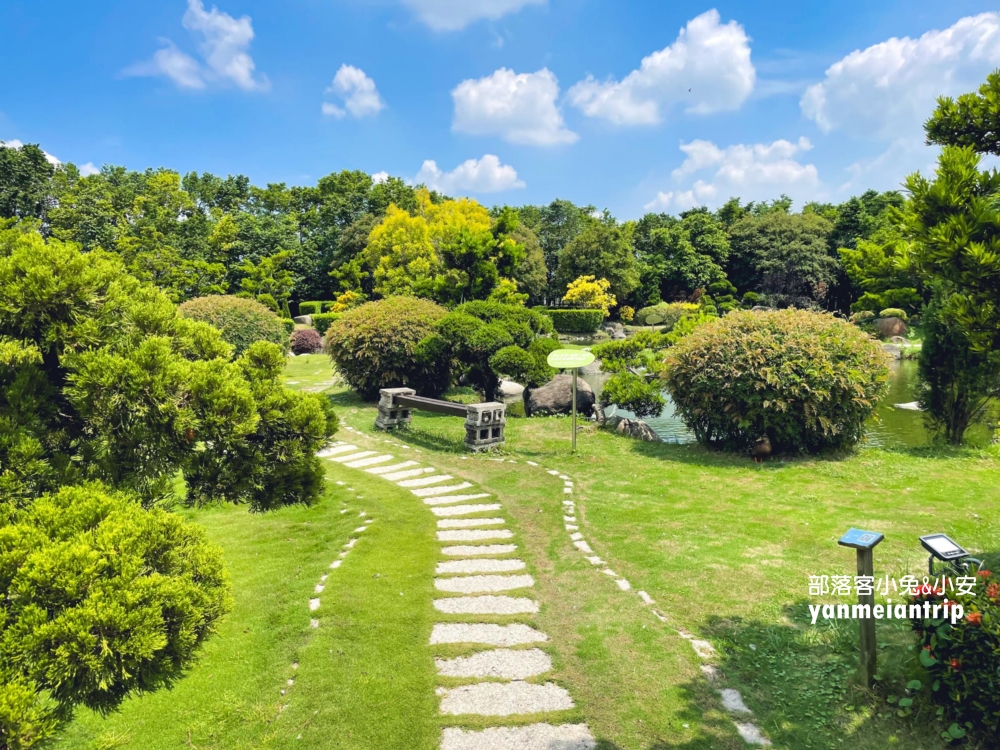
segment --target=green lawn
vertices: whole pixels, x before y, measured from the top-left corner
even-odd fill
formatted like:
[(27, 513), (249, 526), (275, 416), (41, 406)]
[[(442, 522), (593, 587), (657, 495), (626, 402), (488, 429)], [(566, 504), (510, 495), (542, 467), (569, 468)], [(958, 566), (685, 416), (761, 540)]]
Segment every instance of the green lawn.
[[(685, 628), (714, 642), (729, 685), (738, 688), (777, 748), (942, 748), (930, 710), (900, 720), (884, 698), (900, 691), (916, 669), (906, 627), (879, 623), (882, 681), (873, 695), (855, 684), (855, 626), (811, 627), (806, 616), (809, 574), (853, 573), (853, 552), (836, 546), (836, 540), (850, 525), (883, 531), (887, 540), (876, 550), (876, 575), (922, 574), (926, 561), (916, 536), (943, 530), (1000, 564), (1000, 462), (996, 451), (862, 450), (851, 455), (754, 463), (692, 447), (639, 443), (584, 426), (577, 456), (569, 456), (569, 419), (509, 420), (505, 455), (519, 466), (479, 457), (462, 458), (462, 420), (420, 413), (400, 439), (429, 453), (427, 461), (501, 496), (544, 605), (537, 624), (552, 637), (553, 678), (568, 688), (604, 750), (733, 749), (745, 747), (699, 668), (698, 658), (675, 628)], [(427, 637), (434, 618), (430, 604), (434, 560), (433, 519), (405, 493), (355, 471), (354, 494), (334, 485), (318, 505), (254, 517), (238, 507), (187, 511), (225, 550), (237, 604), (198, 664), (172, 691), (129, 702), (109, 720), (82, 714), (69, 728), (59, 748), (246, 748), (250, 747), (430, 749), (437, 741), (435, 678)], [(562, 525), (562, 483), (528, 461), (571, 475), (582, 533), (611, 568), (651, 595), (669, 619), (661, 624), (633, 593), (622, 593), (577, 553)], [(372, 435), (351, 440), (361, 445), (372, 441), (375, 410), (335, 384), (327, 360), (319, 355), (290, 360), (286, 379), (296, 387), (330, 391), (344, 423)], [(340, 570), (330, 576), (315, 630), (308, 627), (310, 591), (357, 520), (356, 508), (379, 519)], [(296, 659), (295, 686), (285, 688)], [(339, 514), (349, 493), (352, 513)]]

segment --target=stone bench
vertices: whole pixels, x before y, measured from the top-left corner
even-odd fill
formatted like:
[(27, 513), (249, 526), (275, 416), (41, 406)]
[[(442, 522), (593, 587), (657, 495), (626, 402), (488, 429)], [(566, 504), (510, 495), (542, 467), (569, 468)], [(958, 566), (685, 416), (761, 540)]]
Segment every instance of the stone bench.
[(417, 396), (415, 390), (408, 388), (381, 388), (375, 427), (381, 430), (390, 430), (411, 424), (413, 409), (417, 409), (465, 418), (466, 435), (464, 442), (467, 449), (476, 452), (489, 449), (504, 444), (505, 405), (497, 402), (463, 404)]

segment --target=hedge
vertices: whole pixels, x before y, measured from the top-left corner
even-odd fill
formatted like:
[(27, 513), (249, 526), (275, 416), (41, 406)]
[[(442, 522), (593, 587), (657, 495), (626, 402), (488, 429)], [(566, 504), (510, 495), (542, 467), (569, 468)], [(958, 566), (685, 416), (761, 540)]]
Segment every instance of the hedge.
[(342, 315), (339, 313), (320, 313), (311, 315), (312, 325), (321, 335), (324, 335), (334, 321), (335, 321)]
[(552, 319), (556, 331), (560, 333), (592, 333), (596, 331), (604, 320), (604, 312), (599, 309), (549, 309), (544, 312)]
[(313, 315), (329, 311), (329, 310), (335, 303), (332, 301), (304, 301), (299, 303), (299, 315)]
[(282, 318), (281, 321), (284, 325), (286, 332), (290, 335), (295, 329), (296, 324), (294, 320), (289, 318)]

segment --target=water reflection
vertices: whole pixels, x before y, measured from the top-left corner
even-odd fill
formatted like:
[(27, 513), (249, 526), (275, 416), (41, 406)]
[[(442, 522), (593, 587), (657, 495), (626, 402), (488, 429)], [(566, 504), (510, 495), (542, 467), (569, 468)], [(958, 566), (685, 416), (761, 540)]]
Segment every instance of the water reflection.
[[(890, 448), (918, 447), (929, 443), (929, 435), (924, 425), (922, 412), (896, 408), (895, 404), (915, 402), (917, 398), (917, 364), (914, 359), (893, 362), (889, 393), (877, 408), (875, 416), (868, 422), (867, 444)], [(694, 436), (676, 415), (668, 394), (663, 393), (668, 402), (663, 412), (658, 416), (644, 420), (665, 443), (695, 443)], [(581, 375), (594, 390), (598, 398), (608, 375), (603, 373)], [(617, 414), (627, 417), (635, 417), (629, 412), (618, 409)]]

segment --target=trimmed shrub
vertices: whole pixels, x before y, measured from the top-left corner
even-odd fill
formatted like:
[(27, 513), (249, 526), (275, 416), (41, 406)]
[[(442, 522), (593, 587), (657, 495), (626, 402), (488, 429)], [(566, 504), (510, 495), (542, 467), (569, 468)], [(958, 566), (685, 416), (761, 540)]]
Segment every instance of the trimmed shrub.
[(297, 355), (321, 353), (323, 344), (321, 335), (315, 329), (309, 328), (295, 330), (291, 335), (291, 351)]
[(339, 319), (342, 313), (319, 313), (311, 316), (312, 324), (315, 329), (319, 332), (321, 336), (326, 334), (327, 331), (334, 322)]
[(287, 334), (291, 335), (294, 330), (295, 330), (296, 324), (294, 320), (289, 318), (282, 318), (281, 321), (285, 328)]
[(323, 312), (323, 303), (319, 301), (303, 301), (299, 303), (299, 316), (310, 315), (314, 315)]
[(618, 313), (620, 320), (624, 323), (631, 323), (635, 316), (635, 309), (627, 305), (619, 308)]
[(879, 317), (882, 318), (896, 317), (906, 321), (908, 320), (908, 315), (902, 308), (885, 308), (879, 312)]
[(658, 318), (659, 322), (654, 325), (662, 325), (666, 331), (670, 331), (682, 316), (697, 312), (700, 308), (699, 304), (681, 302), (661, 303), (640, 309), (636, 314), (636, 322), (641, 325), (652, 325), (653, 323), (648, 322), (648, 318)]
[(254, 300), (228, 295), (214, 295), (192, 299), (183, 303), (178, 308), (179, 314), (184, 317), (208, 323), (219, 330), (223, 339), (233, 347), (235, 355), (239, 356), (255, 342), (264, 341), (276, 344), (286, 351), (288, 347), (288, 334), (280, 318), (264, 305)]
[[(964, 617), (953, 625), (949, 610), (936, 619), (920, 617), (911, 621), (918, 638), (919, 660), (929, 674), (932, 700), (943, 707), (947, 718), (964, 726), (968, 723), (987, 737), (997, 737), (1000, 733), (1000, 576), (985, 570), (979, 572), (972, 592), (967, 594), (956, 590), (945, 591), (922, 585), (911, 600), (921, 606), (928, 600), (932, 606), (947, 607), (945, 600), (962, 605)], [(964, 731), (954, 731), (954, 724), (951, 729), (953, 738), (959, 739)]]
[(868, 310), (864, 310), (852, 314), (849, 319), (852, 323), (860, 325), (872, 321), (876, 317), (874, 313)]
[(435, 331), (435, 324), (448, 314), (444, 308), (428, 300), (411, 297), (390, 297), (383, 300), (367, 303), (342, 314), (326, 331), (325, 345), (335, 365), (348, 384), (365, 399), (376, 399), (380, 388), (411, 386), (421, 395), (438, 395), (448, 386), (450, 362), (428, 353), (418, 356), (416, 345)]
[(603, 321), (605, 317), (604, 311), (600, 309), (550, 309), (545, 312), (552, 321), (555, 330), (561, 333), (592, 333), (596, 331)]
[(815, 451), (852, 446), (863, 438), (865, 422), (887, 391), (889, 375), (887, 357), (877, 342), (854, 326), (826, 314), (793, 309), (756, 312), (738, 311), (702, 324), (667, 351), (662, 378), (677, 407), (677, 412), (702, 444), (737, 451), (747, 449), (765, 434), (776, 451)]
[(144, 509), (136, 497), (110, 492), (97, 483), (70, 487), (39, 497), (0, 528), (0, 595), (3, 601), (3, 637), (0, 642), (0, 747), (24, 749), (44, 744), (78, 704), (105, 713), (117, 708), (125, 698), (171, 685), (193, 664), (199, 648), (231, 605), (220, 549), (206, 542), (200, 527), (162, 509)]

